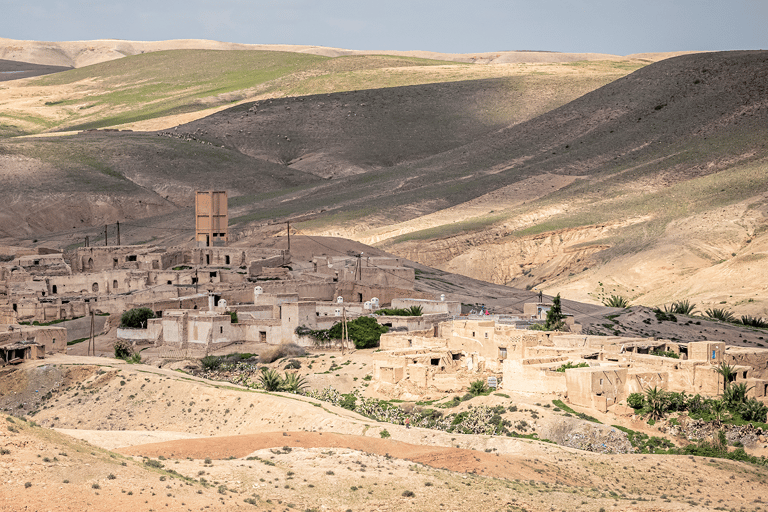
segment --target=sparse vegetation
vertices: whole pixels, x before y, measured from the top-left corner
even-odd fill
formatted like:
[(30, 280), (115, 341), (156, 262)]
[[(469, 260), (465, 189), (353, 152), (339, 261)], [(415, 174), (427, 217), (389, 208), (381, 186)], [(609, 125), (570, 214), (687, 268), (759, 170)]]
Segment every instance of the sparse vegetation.
[(281, 344), (270, 347), (261, 352), (259, 356), (259, 362), (263, 364), (268, 364), (280, 359), (288, 357), (306, 356), (306, 350), (299, 346), (293, 343), (281, 343)]
[(630, 304), (629, 300), (626, 297), (618, 295), (612, 295), (606, 298), (602, 301), (604, 305), (608, 307), (623, 308), (628, 308)]
[(564, 373), (568, 369), (589, 367), (589, 364), (585, 362), (574, 363), (569, 361), (554, 370), (557, 372)]
[(709, 318), (714, 320), (718, 320), (724, 322), (732, 323), (736, 321), (734, 314), (730, 311), (724, 308), (709, 308), (705, 311), (705, 315)]

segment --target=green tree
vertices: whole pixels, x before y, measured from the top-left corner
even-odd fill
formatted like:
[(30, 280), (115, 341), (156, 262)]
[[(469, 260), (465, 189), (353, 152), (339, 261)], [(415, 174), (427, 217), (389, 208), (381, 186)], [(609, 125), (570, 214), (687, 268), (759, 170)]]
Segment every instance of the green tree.
[(120, 327), (142, 329), (146, 328), (147, 320), (156, 316), (153, 310), (146, 307), (142, 307), (138, 308), (134, 308), (122, 313)]
[(558, 293), (556, 297), (553, 298), (552, 306), (547, 313), (546, 320), (544, 326), (546, 331), (561, 331), (565, 329), (565, 324), (564, 322), (565, 316), (562, 312), (560, 294)]
[[(375, 319), (371, 317), (363, 316), (351, 321), (347, 322), (349, 337), (354, 343), (356, 348), (361, 349), (366, 348), (377, 347), (379, 343), (381, 334), (387, 332), (388, 328), (379, 324)], [(329, 330), (331, 339), (342, 339), (342, 323), (337, 323)]]
[(655, 387), (646, 389), (645, 396), (647, 405), (650, 410), (651, 417), (654, 419), (659, 419), (663, 418), (666, 411), (668, 403), (667, 393), (665, 391), (654, 386)]
[(730, 385), (730, 384), (734, 379), (736, 374), (735, 370), (733, 366), (723, 361), (715, 369), (716, 372), (724, 377), (724, 392)]

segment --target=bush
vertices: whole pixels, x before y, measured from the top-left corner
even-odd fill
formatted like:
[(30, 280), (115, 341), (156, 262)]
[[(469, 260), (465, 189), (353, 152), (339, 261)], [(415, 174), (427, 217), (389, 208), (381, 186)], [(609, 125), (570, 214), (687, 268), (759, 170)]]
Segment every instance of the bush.
[(710, 308), (705, 311), (706, 316), (712, 319), (721, 321), (726, 322), (732, 323), (736, 320), (732, 312), (724, 308)]
[(663, 351), (659, 349), (660, 350), (654, 350), (650, 352), (650, 355), (662, 357), (665, 357), (678, 359), (680, 358), (679, 354), (676, 353), (672, 351)]
[(216, 370), (221, 364), (221, 359), (216, 356), (209, 355), (201, 359), (200, 362), (204, 369), (209, 370)]
[(569, 361), (556, 369), (555, 370), (556, 372), (560, 372), (561, 373), (565, 372), (565, 370), (574, 368), (578, 368), (589, 367), (589, 363), (583, 362), (575, 364)]
[(130, 342), (126, 340), (116, 340), (113, 344), (114, 356), (118, 359), (122, 359), (129, 363), (134, 364), (141, 363), (141, 355), (135, 352)]
[(238, 319), (237, 312), (235, 311), (230, 311), (229, 314), (231, 319), (231, 323), (238, 323)]
[(473, 396), (477, 396), (483, 394), (487, 394), (491, 391), (483, 380), (478, 380), (470, 383), (469, 391)]
[(123, 313), (121, 317), (120, 328), (133, 328), (142, 329), (146, 328), (147, 320), (151, 318), (155, 318), (155, 313), (151, 309), (144, 307), (139, 308), (134, 308)]
[(630, 303), (628, 299), (625, 297), (617, 295), (612, 295), (608, 298), (604, 298), (602, 302), (606, 306), (608, 307), (625, 308), (629, 307)]
[(768, 328), (768, 322), (761, 317), (752, 317), (751, 315), (741, 316), (741, 323), (745, 325), (754, 327), (763, 328)]
[[(379, 324), (373, 317), (362, 316), (352, 321), (347, 322), (347, 326), (349, 337), (354, 343), (355, 347), (359, 349), (378, 347), (381, 334), (387, 332), (388, 328)], [(329, 331), (331, 339), (342, 339), (342, 323), (336, 323)]]
[(692, 315), (694, 311), (696, 305), (689, 302), (686, 298), (685, 300), (676, 301), (672, 303), (670, 307), (669, 312), (678, 314), (687, 315)]
[(263, 364), (267, 364), (286, 357), (293, 357), (306, 355), (305, 349), (293, 343), (281, 343), (281, 344), (267, 348), (259, 356), (259, 362)]
[(768, 406), (759, 401), (754, 398), (750, 398), (740, 406), (739, 411), (743, 419), (747, 421), (751, 421), (765, 423), (768, 415)]
[(383, 429), (380, 433), (380, 437), (383, 439), (390, 438), (391, 436), (391, 434), (385, 429)]
[(404, 497), (414, 497), (415, 495), (415, 493), (413, 491), (407, 490), (402, 493), (403, 498)]
[(276, 371), (270, 369), (262, 368), (262, 372), (258, 379), (261, 387), (267, 391), (280, 391), (282, 388), (282, 381), (279, 375)]
[(292, 393), (299, 393), (309, 386), (308, 385), (305, 378), (297, 374), (291, 373), (286, 373), (281, 382), (280, 386), (281, 390)]
[(664, 311), (659, 308), (654, 308), (654, 312), (658, 322), (668, 321), (677, 322), (675, 315), (668, 311)]
[(627, 404), (634, 409), (639, 410), (637, 409), (642, 409), (645, 403), (645, 396), (641, 393), (631, 393), (627, 399)]

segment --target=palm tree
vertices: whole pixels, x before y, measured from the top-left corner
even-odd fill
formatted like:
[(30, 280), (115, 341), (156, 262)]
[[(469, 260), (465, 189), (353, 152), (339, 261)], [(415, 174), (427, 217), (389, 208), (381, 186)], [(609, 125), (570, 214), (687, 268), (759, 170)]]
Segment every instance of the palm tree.
[(735, 377), (736, 373), (733, 366), (723, 361), (715, 369), (716, 372), (724, 377), (724, 391), (728, 388), (731, 382)]
[(711, 404), (711, 410), (714, 415), (717, 422), (721, 422), (727, 413), (727, 408), (726, 404), (724, 400), (714, 400)]
[(305, 378), (295, 373), (286, 373), (281, 383), (281, 390), (292, 393), (299, 393), (305, 389), (308, 385)]
[(646, 402), (650, 409), (652, 419), (661, 419), (666, 411), (668, 400), (667, 394), (665, 391), (654, 386), (653, 388), (648, 387), (645, 391), (646, 395)]
[(746, 402), (748, 392), (754, 388), (755, 386), (747, 387), (746, 383), (739, 383), (727, 387), (723, 394), (723, 399), (728, 406), (728, 407), (732, 409)]
[(262, 368), (262, 373), (258, 379), (260, 386), (267, 391), (280, 391), (282, 387), (282, 382), (280, 377), (278, 373), (274, 370), (270, 369)]

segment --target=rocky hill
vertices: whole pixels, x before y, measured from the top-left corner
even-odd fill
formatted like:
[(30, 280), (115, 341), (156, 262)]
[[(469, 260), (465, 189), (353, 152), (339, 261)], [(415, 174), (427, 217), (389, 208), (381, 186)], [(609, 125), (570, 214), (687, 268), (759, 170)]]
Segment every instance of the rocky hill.
[[(760, 293), (765, 285), (765, 241), (766, 147), (768, 51), (747, 51), (683, 55), (638, 68), (636, 63), (568, 62), (546, 72), (451, 82), (241, 101), (229, 109), (160, 132), (91, 132), (59, 138), (13, 138), (0, 143), (6, 204), (10, 205), (3, 226), (8, 237), (20, 234), (63, 247), (115, 220), (136, 223), (135, 240), (184, 240), (178, 228), (192, 225), (188, 207), (193, 190), (215, 186), (230, 191), (233, 232), (262, 238), (261, 225), (292, 217), (299, 233), (342, 236), (375, 245), (425, 264), (501, 284), (558, 291), (574, 299), (599, 302), (605, 294), (620, 293), (641, 304), (657, 305), (681, 298), (728, 306), (751, 314), (768, 315)], [(408, 74), (441, 68), (409, 64)], [(363, 85), (366, 71), (356, 68), (353, 84)], [(379, 81), (389, 72), (379, 63), (372, 64)], [(60, 215), (70, 204), (76, 215)], [(112, 80), (126, 75), (122, 64)], [(290, 81), (296, 92), (306, 86)]]

